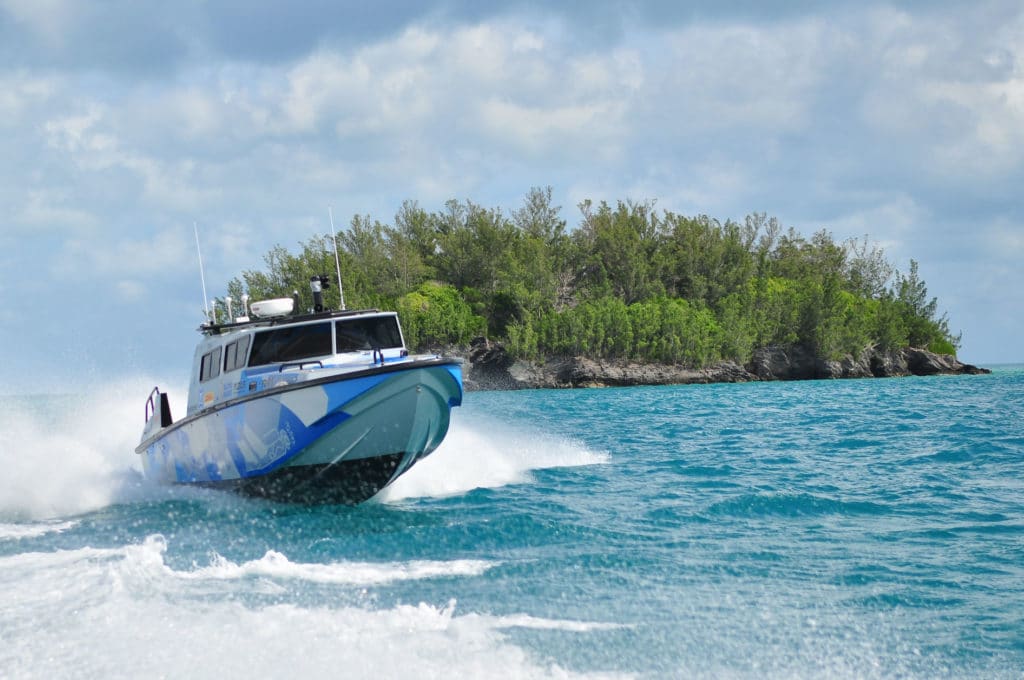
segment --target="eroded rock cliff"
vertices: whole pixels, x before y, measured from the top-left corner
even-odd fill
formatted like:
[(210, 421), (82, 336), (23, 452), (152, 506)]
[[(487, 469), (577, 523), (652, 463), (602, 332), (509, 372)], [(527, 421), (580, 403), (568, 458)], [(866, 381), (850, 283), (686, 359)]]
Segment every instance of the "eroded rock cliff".
[(696, 369), (675, 365), (653, 364), (582, 357), (551, 357), (541, 361), (514, 360), (501, 345), (478, 337), (468, 349), (447, 348), (446, 353), (463, 357), (466, 390), (592, 387), (795, 380), (971, 374), (990, 373), (985, 369), (961, 362), (951, 355), (940, 355), (918, 347), (885, 352), (868, 347), (857, 356), (847, 356), (839, 360), (823, 360), (801, 346), (775, 346), (758, 349), (746, 367), (727, 361), (706, 368)]

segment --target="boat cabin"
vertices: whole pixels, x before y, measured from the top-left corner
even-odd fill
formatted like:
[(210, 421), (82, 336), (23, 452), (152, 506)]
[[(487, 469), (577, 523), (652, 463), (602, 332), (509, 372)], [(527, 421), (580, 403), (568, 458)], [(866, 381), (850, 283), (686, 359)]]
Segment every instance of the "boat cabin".
[(396, 313), (373, 310), (328, 312), (297, 316), (289, 316), (251, 321), (247, 319), (220, 325), (205, 325), (199, 329), (205, 334), (195, 351), (188, 400), (187, 415), (254, 392), (304, 380), (324, 374), (322, 370), (353, 371), (404, 359), (408, 355)]

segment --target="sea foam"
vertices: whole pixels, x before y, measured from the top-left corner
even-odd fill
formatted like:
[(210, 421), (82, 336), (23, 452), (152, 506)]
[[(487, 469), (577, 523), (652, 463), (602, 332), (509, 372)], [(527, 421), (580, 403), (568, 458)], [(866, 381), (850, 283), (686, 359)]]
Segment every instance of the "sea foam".
[(323, 564), (295, 563), (277, 551), (268, 551), (262, 558), (241, 563), (235, 563), (217, 554), (213, 555), (210, 566), (197, 569), (191, 572), (177, 573), (179, 577), (193, 579), (239, 579), (257, 577), (274, 579), (301, 580), (316, 583), (366, 586), (386, 584), (390, 582), (454, 576), (474, 576), (482, 574), (497, 563), (477, 560), (431, 561), (414, 561), (398, 563), (339, 562)]
[[(190, 585), (197, 580), (245, 579), (250, 576), (353, 583), (366, 579), (340, 577), (343, 572), (390, 574), (392, 578), (421, 578), (478, 572), (488, 563), (442, 562), (301, 564), (276, 554), (231, 567), (221, 557), (208, 566), (177, 571), (166, 563), (167, 540), (152, 535), (143, 542), (117, 548), (28, 553), (0, 558), (0, 586), (17, 585), (16, 597), (6, 598), (0, 620), (6, 643), (0, 648), (0, 667), (11, 677), (253, 677), (356, 678), (491, 677), (497, 672), (508, 678), (571, 678), (580, 676), (559, 666), (539, 660), (507, 639), (502, 630), (516, 626), (584, 633), (602, 624), (563, 622), (518, 614), (504, 617), (470, 613), (459, 616), (454, 598), (440, 603), (399, 604), (377, 608), (327, 596), (316, 607), (293, 604), (246, 605), (236, 590), (207, 590), (200, 599)], [(37, 626), (41, 616), (48, 624)]]
[(611, 457), (606, 453), (593, 451), (579, 443), (520, 426), (516, 427), (477, 418), (470, 422), (463, 422), (460, 413), (456, 410), (448, 436), (433, 454), (421, 461), (376, 497), (378, 501), (389, 502), (418, 497), (440, 497), (460, 494), (478, 488), (493, 488), (532, 481), (530, 471), (550, 468), (582, 466), (607, 463)]
[[(134, 450), (142, 431), (145, 398), (155, 381), (148, 378), (136, 378), (98, 386), (88, 394), (52, 396), (0, 397), (0, 470), (0, 519), (17, 521), (40, 520), (79, 514), (105, 507), (115, 502), (137, 499), (142, 490), (141, 464)], [(171, 399), (183, 412), (185, 402), (182, 394)]]
[(52, 533), (61, 533), (73, 528), (78, 525), (78, 521), (57, 521), (50, 520), (41, 522), (21, 523), (0, 523), (0, 540), (15, 540), (40, 537)]

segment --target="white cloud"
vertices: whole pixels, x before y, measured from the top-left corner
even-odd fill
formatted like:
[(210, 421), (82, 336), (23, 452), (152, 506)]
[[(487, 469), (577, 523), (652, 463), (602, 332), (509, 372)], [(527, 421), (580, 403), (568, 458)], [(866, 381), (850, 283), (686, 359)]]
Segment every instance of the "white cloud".
[[(71, 65), (93, 27), (110, 16), (73, 3), (0, 0), (0, 5), (25, 29), (55, 42), (36, 67), (27, 56), (16, 69), (0, 66), (0, 198), (6, 207), (0, 238), (19, 253), (11, 265), (51, 260), (67, 276), (88, 277), (109, 296), (126, 304), (169, 284), (198, 299), (191, 223), (199, 220), (211, 288), (244, 268), (260, 268), (260, 256), (277, 242), (289, 247), (326, 228), (326, 205), (332, 204), (339, 228), (356, 212), (388, 220), (404, 199), (417, 199), (430, 211), (453, 196), (513, 208), (530, 186), (551, 184), (571, 225), (579, 200), (656, 199), (660, 208), (727, 219), (763, 209), (802, 229), (830, 228), (837, 236), (869, 234), (895, 255), (946, 263), (967, 255), (967, 244), (980, 238), (970, 257), (1021, 257), (1018, 179), (1024, 182), (1024, 15), (999, 2), (929, 11), (872, 5), (763, 17), (755, 22), (719, 13), (713, 21), (622, 24), (603, 32), (582, 30), (573, 17), (543, 7), (526, 14), (511, 10), (463, 24), (443, 13), (357, 40), (318, 39), (283, 56), (225, 60), (206, 34), (170, 24), (165, 35), (190, 35), (191, 62), (173, 47), (166, 57), (181, 69), (159, 76), (127, 75), (105, 61), (113, 58), (92, 44), (88, 69)], [(965, 309), (986, 293), (965, 277), (956, 294)], [(196, 305), (168, 300), (168, 308)]]
[(120, 299), (129, 302), (134, 302), (143, 298), (146, 294), (146, 288), (141, 282), (134, 280), (121, 280), (116, 283), (115, 290)]
[(91, 103), (84, 112), (74, 115), (66, 115), (46, 121), (42, 126), (48, 137), (48, 142), (53, 148), (74, 154), (86, 151), (97, 151), (109, 146), (109, 138), (94, 131), (95, 126), (102, 118), (104, 114), (103, 108), (97, 103)]
[(1024, 18), (979, 35), (967, 35), (959, 14), (937, 14), (922, 18), (887, 10), (874, 10), (869, 25), (877, 31), (862, 37), (865, 64), (876, 66), (882, 77), (866, 82), (862, 108), (864, 121), (890, 143), (899, 144), (904, 154), (919, 153), (922, 167), (931, 175), (977, 181), (1020, 168), (1024, 154)]
[(809, 232), (825, 226), (840, 240), (870, 235), (887, 253), (898, 255), (909, 249), (911, 257), (916, 244), (906, 243), (907, 237), (912, 237), (920, 224), (934, 218), (910, 196), (896, 192), (877, 191), (872, 195), (864, 195), (856, 211), (822, 216), (817, 224), (800, 225)]
[(513, 52), (520, 53), (543, 50), (545, 43), (543, 38), (539, 35), (528, 30), (519, 33), (513, 38), (511, 47)]
[(64, 37), (79, 15), (79, 4), (73, 0), (0, 0), (0, 9), (6, 11), (19, 23), (35, 33), (51, 46), (58, 47), (62, 44)]
[(931, 83), (922, 94), (922, 100), (940, 106), (951, 105), (964, 114), (963, 125), (934, 149), (934, 156), (944, 171), (958, 175), (968, 173), (985, 176), (999, 175), (1020, 165), (1024, 158), (1024, 69), (1020, 76), (996, 83), (967, 83), (947, 82)]
[(1001, 220), (982, 230), (980, 236), (984, 243), (987, 257), (997, 261), (1001, 260), (1016, 270), (1020, 271), (1020, 263), (1024, 261), (1024, 223), (1013, 223)]
[(448, 36), (448, 41), (444, 47), (445, 57), (449, 67), (464, 79), (489, 86), (502, 81), (510, 76), (515, 77), (516, 64), (511, 63), (510, 42), (499, 26), (491, 24), (479, 24), (474, 26), (460, 28)]
[(492, 143), (503, 146), (508, 145), (532, 154), (550, 151), (553, 146), (563, 149), (568, 141), (572, 140), (581, 146), (585, 143), (594, 143), (596, 149), (601, 149), (605, 143), (616, 136), (616, 129), (620, 127), (626, 108), (625, 104), (607, 102), (550, 108), (525, 106), (502, 100), (489, 100), (479, 104), (479, 121), (481, 129), (489, 133)]
[(223, 124), (229, 119), (224, 110), (224, 98), (215, 91), (205, 91), (194, 85), (181, 90), (171, 91), (167, 97), (167, 106), (172, 112), (172, 117), (180, 123), (179, 129), (185, 137), (200, 138), (223, 134)]
[(781, 131), (799, 130), (810, 122), (807, 116), (810, 99), (825, 77), (831, 55), (830, 45), (835, 33), (826, 23), (817, 19), (761, 26), (697, 24), (679, 29), (668, 34), (666, 53), (652, 55), (662, 76), (657, 104), (673, 108), (684, 134), (711, 130), (741, 126)]
[(8, 74), (0, 73), (0, 128), (16, 129), (25, 124), (26, 116), (35, 109), (37, 109), (53, 98), (60, 88), (56, 78), (44, 77), (33, 77), (23, 72)]
[(569, 83), (568, 93), (574, 96), (594, 96), (627, 98), (641, 91), (645, 83), (645, 66), (642, 56), (636, 50), (619, 48), (608, 53), (590, 54), (570, 59), (564, 72), (556, 74), (543, 85), (557, 90), (559, 83)]
[[(155, 208), (194, 212), (204, 203), (216, 196), (216, 190), (200, 186), (194, 176), (196, 165), (192, 158), (168, 157), (126, 148), (115, 131), (118, 126), (117, 113), (111, 112), (108, 107), (94, 103), (89, 105), (83, 113), (55, 118), (44, 123), (51, 148), (65, 153), (70, 161), (82, 173), (95, 174), (110, 171), (126, 171), (141, 183), (144, 198)], [(168, 140), (161, 140), (159, 151), (166, 152)]]
[[(366, 64), (361, 62), (347, 63), (335, 54), (321, 52), (306, 60), (291, 72), (288, 77), (290, 88), (287, 97), (282, 103), (283, 112), (291, 130), (300, 132), (313, 131), (332, 102), (345, 103), (341, 95), (346, 93), (353, 95), (365, 88), (370, 76)], [(351, 97), (354, 104), (355, 97)]]
[(100, 224), (96, 215), (82, 208), (71, 207), (67, 204), (76, 199), (66, 190), (33, 189), (27, 193), (24, 204), (15, 215), (15, 223), (22, 226), (24, 230), (36, 232), (40, 229), (46, 229), (75, 231), (92, 230)]
[(108, 234), (102, 238), (73, 238), (66, 241), (63, 251), (55, 259), (52, 269), (54, 275), (72, 279), (87, 277), (116, 277), (117, 286), (120, 291), (124, 277), (149, 276), (155, 279), (180, 270), (192, 263), (194, 245), (189, 242), (187, 228), (168, 228), (149, 235), (143, 227), (139, 231), (143, 236), (139, 238)]

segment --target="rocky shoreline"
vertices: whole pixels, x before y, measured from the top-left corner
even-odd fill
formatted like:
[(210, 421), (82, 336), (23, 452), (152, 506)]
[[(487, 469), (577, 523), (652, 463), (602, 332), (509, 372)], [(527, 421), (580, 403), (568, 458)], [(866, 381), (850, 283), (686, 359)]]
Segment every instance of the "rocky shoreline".
[(539, 362), (517, 360), (509, 356), (502, 345), (479, 338), (467, 348), (445, 348), (444, 354), (460, 357), (463, 361), (465, 387), (468, 391), (651, 385), (724, 383), (764, 381), (974, 374), (990, 374), (989, 370), (960, 362), (954, 356), (937, 354), (924, 349), (910, 348), (885, 352), (869, 348), (856, 357), (848, 356), (839, 361), (822, 360), (800, 346), (773, 346), (757, 350), (749, 363), (743, 366), (729, 360), (700, 370), (676, 365), (650, 364), (618, 360), (602, 360), (583, 357), (551, 357)]

